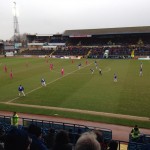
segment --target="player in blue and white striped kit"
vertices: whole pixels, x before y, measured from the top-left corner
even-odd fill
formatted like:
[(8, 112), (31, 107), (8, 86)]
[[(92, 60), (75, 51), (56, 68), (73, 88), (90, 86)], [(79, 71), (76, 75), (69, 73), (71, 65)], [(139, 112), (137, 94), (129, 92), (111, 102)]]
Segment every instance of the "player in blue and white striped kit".
[(78, 69), (82, 68), (81, 67), (81, 63), (78, 64)]
[(117, 82), (117, 76), (114, 72), (114, 82)]
[(90, 70), (92, 74), (94, 73), (94, 69), (91, 68)]
[(141, 61), (140, 67), (140, 71), (139, 76), (143, 76), (143, 63)]
[(42, 78), (41, 81), (42, 86), (46, 86), (46, 83), (44, 78)]
[(24, 89), (24, 88), (21, 84), (18, 88), (19, 93), (19, 97), (20, 96), (22, 92), (23, 96), (25, 96)]
[(143, 76), (143, 71), (141, 70), (143, 70), (141, 66), (139, 76)]

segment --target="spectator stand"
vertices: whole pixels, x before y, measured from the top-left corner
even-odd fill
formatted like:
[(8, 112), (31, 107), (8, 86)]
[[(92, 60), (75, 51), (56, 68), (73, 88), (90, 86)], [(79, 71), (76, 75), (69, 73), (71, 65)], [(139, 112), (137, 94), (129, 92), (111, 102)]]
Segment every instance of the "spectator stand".
[[(20, 121), (22, 121), (22, 125), (18, 125), (20, 129), (24, 129), (29, 127), (29, 125), (33, 124), (41, 128), (44, 136), (45, 135), (47, 134), (49, 129), (53, 129), (57, 132), (54, 133), (56, 133), (60, 130), (64, 130), (68, 131), (70, 139), (71, 144), (75, 144), (80, 135), (81, 134), (87, 131), (97, 130), (101, 131), (103, 135), (105, 140), (108, 142), (112, 140), (112, 131), (109, 129), (101, 128), (97, 127), (87, 126), (76, 124), (67, 123), (50, 121), (41, 120), (25, 118), (20, 118)], [(124, 141), (118, 141), (117, 139), (118, 145), (118, 150), (120, 150), (122, 149), (122, 145), (128, 145), (127, 148), (127, 150), (150, 150), (150, 135), (144, 134), (143, 137), (143, 142), (141, 143), (129, 141), (130, 142)], [(4, 126), (4, 128), (7, 134), (9, 132), (12, 126), (11, 125), (11, 117), (9, 116), (4, 116), (0, 115), (0, 125)]]
[(149, 143), (150, 145), (150, 135), (146, 134), (144, 134), (144, 141), (143, 139), (144, 143), (148, 144), (146, 143)]
[(6, 133), (10, 131), (9, 130), (11, 129), (11, 117), (9, 116), (4, 116), (0, 115), (0, 126), (4, 126), (3, 127)]
[(128, 145), (128, 150), (150, 150), (150, 145), (148, 144), (139, 143), (133, 142), (129, 142)]
[(131, 135), (129, 133), (129, 137), (128, 150), (150, 150), (150, 135), (146, 134), (142, 134), (138, 140), (136, 141), (132, 141)]
[(112, 140), (112, 130), (103, 128), (95, 127), (88, 126), (88, 129), (92, 131), (93, 130), (97, 130), (101, 132), (105, 141), (108, 142)]
[(102, 132), (103, 136), (104, 136), (104, 140), (108, 141), (112, 140), (112, 131), (109, 129), (102, 129), (97, 127), (83, 126), (85, 125), (74, 124), (59, 122), (47, 121), (41, 120), (37, 120), (25, 118), (22, 118), (23, 122), (23, 126), (27, 126), (26, 127), (30, 125), (30, 124), (34, 124), (42, 128), (43, 134), (46, 134), (50, 127), (51, 128), (52, 128), (56, 130), (56, 131), (60, 130), (64, 130), (68, 131), (71, 136), (72, 134), (72, 140), (71, 140), (74, 144), (75, 142), (79, 136), (81, 134), (87, 131), (91, 131), (95, 129), (97, 129)]

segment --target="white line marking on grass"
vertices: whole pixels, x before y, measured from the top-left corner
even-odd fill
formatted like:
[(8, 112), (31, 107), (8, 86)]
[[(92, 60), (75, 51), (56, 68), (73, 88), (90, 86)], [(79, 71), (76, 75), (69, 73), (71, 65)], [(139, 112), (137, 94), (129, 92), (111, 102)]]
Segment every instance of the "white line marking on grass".
[(20, 98), (21, 97), (17, 97), (9, 101), (8, 101), (4, 103), (8, 103)]
[[(112, 71), (111, 70), (111, 68), (109, 67), (105, 67), (103, 72), (103, 69), (102, 72), (105, 73)], [(89, 73), (70, 73), (73, 74), (91, 74), (91, 71), (89, 69)], [(53, 72), (59, 74), (61, 74), (61, 71), (57, 71), (53, 69), (54, 70), (50, 70)], [(100, 72), (99, 71), (99, 69), (95, 69), (95, 72)], [(67, 73), (65, 74), (71, 74), (69, 73), (65, 72)], [(83, 68), (82, 66), (81, 70)], [(85, 65), (84, 67), (86, 67)], [(97, 73), (93, 73), (95, 74)], [(79, 70), (80, 70), (80, 69), (79, 68)]]
[[(54, 69), (50, 71), (58, 74), (61, 74), (61, 68), (60, 71), (58, 71)], [(67, 72), (65, 71), (65, 74), (73, 74), (73, 72), (69, 73), (71, 72)], [(74, 73), (77, 74), (88, 74), (86, 73)], [(82, 66), (81, 70), (83, 68)], [(85, 65), (84, 68), (86, 67)], [(81, 69), (76, 69), (79, 70)], [(65, 70), (65, 68), (63, 69)]]
[[(77, 69), (75, 70), (60, 77), (46, 84), (48, 85), (57, 81), (69, 75), (74, 73), (75, 72), (80, 70), (81, 69)], [(39, 86), (41, 87), (38, 87), (24, 94), (26, 94), (26, 95), (31, 93), (43, 87), (44, 86)], [(10, 100), (5, 103), (10, 103), (17, 99), (21, 98), (20, 97), (16, 97), (16, 98)], [(91, 65), (93, 63), (90, 63), (90, 64), (81, 68), (82, 69), (86, 68), (86, 67)]]

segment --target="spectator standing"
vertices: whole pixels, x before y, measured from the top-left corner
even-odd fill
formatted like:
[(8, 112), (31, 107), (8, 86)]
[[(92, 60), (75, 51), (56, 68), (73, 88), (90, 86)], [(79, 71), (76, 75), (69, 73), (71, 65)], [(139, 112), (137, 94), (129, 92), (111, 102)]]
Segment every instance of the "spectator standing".
[(0, 150), (4, 150), (4, 144), (6, 136), (6, 132), (3, 125), (0, 125)]
[(68, 132), (64, 131), (65, 130), (61, 130), (56, 134), (55, 141), (55, 142), (53, 150), (72, 150), (72, 148), (73, 148), (71, 143), (69, 143), (69, 137)]
[(118, 142), (113, 140), (111, 141), (110, 141), (108, 145), (108, 149), (106, 150), (117, 150), (118, 146)]
[(101, 150), (101, 147), (99, 143), (96, 138), (96, 134), (95, 134), (92, 132), (86, 132), (82, 134), (81, 135), (78, 140), (75, 146), (75, 150)]
[(55, 131), (55, 130), (56, 129), (50, 128), (48, 132), (43, 138), (46, 145), (49, 149), (52, 149), (54, 145)]
[(132, 129), (130, 134), (131, 136), (131, 140), (134, 141), (138, 141), (140, 138), (140, 134), (141, 136), (139, 128), (136, 124), (133, 129)]
[(14, 112), (12, 117), (11, 120), (12, 118), (11, 122), (12, 120), (12, 125), (18, 128), (19, 117), (17, 113), (15, 112)]
[(42, 132), (41, 128), (33, 124), (31, 124), (28, 128), (28, 132), (29, 136), (32, 140), (32, 142), (30, 146), (30, 150), (48, 150), (48, 149), (45, 144), (43, 139), (42, 138)]
[(96, 138), (99, 143), (101, 147), (101, 150), (106, 150), (107, 148), (107, 142), (105, 142), (102, 132), (98, 130), (93, 130), (93, 131), (96, 135), (97, 137)]
[(29, 137), (27, 133), (23, 130), (18, 129), (16, 128), (12, 128), (8, 133), (6, 136), (4, 145), (4, 149), (7, 150), (30, 150), (30, 145), (32, 141)]

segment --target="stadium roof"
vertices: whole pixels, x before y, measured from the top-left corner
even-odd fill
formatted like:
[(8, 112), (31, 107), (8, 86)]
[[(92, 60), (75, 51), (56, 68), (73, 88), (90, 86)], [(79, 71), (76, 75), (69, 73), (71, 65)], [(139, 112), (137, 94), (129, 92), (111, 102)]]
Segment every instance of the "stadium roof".
[(44, 37), (46, 37), (55, 36), (53, 35), (58, 36), (62, 36), (62, 34), (39, 34), (35, 33), (37, 34), (27, 34), (27, 36), (34, 36), (41, 37), (39, 36)]
[(88, 29), (72, 30), (66, 30), (63, 35), (63, 36), (78, 37), (89, 37), (93, 35), (100, 35), (115, 34), (126, 34), (141, 33), (150, 33), (150, 26), (141, 26), (139, 27), (129, 27), (113, 28), (109, 28), (93, 29)]

